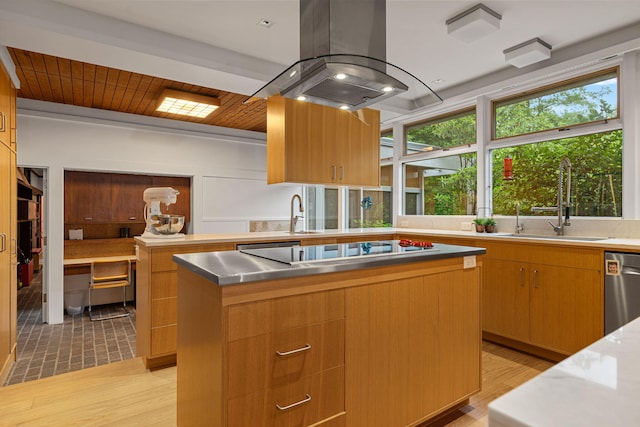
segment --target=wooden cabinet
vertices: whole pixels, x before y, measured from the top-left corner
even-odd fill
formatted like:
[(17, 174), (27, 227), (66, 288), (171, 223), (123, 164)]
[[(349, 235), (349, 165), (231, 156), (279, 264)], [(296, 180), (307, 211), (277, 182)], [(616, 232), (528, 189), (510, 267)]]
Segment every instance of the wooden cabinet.
[(398, 426), (417, 425), (456, 402), (461, 402), (480, 389), (480, 275), (477, 268), (395, 280), (346, 290), (347, 333), (346, 388), (347, 419), (349, 426)]
[(551, 247), (543, 245), (528, 244), (488, 243), (484, 266), (483, 297), (483, 330), (489, 333), (564, 355), (570, 355), (600, 338), (604, 335), (602, 283), (602, 251), (595, 249), (563, 247)]
[[(130, 235), (139, 235), (144, 231), (145, 225), (144, 215), (145, 205), (143, 194), (145, 189), (151, 187), (173, 187), (180, 191), (177, 202), (167, 208), (163, 204), (161, 207), (164, 213), (184, 215), (186, 224), (190, 221), (190, 177), (155, 176), (93, 172), (65, 171), (65, 236), (69, 229), (83, 228), (84, 239), (104, 239), (120, 237), (120, 228), (127, 227)], [(186, 226), (183, 232), (187, 231)]]
[(12, 92), (13, 90), (10, 78), (3, 65), (0, 62), (0, 140), (6, 145), (10, 147), (11, 135), (11, 120), (12, 116), (11, 112), (13, 100), (12, 99)]
[(267, 100), (267, 180), (269, 184), (287, 182), (339, 185), (370, 186), (380, 186), (380, 165), (379, 156), (380, 134), (380, 116), (378, 110), (364, 109), (354, 113), (310, 103), (301, 102), (274, 95)]
[(143, 193), (145, 189), (151, 186), (151, 178), (147, 176), (127, 174), (111, 174), (111, 199), (110, 203), (112, 214), (110, 221), (119, 223), (136, 222), (144, 222), (144, 213), (145, 203), (143, 199)]
[(65, 193), (64, 197), (65, 203), (65, 211), (64, 213), (65, 223), (73, 224), (96, 223), (106, 223), (111, 221), (112, 210), (111, 185), (112, 174), (72, 171), (65, 171)]
[(146, 367), (150, 369), (173, 365), (176, 360), (177, 332), (177, 266), (172, 259), (173, 254), (184, 253), (235, 250), (235, 243), (220, 243), (177, 247), (159, 248), (148, 247), (138, 244), (136, 250), (137, 257), (136, 266), (136, 357), (142, 357)]
[(0, 385), (4, 382), (16, 360), (17, 332), (16, 334), (17, 308), (17, 196), (15, 132), (10, 132), (14, 126), (16, 90), (4, 68), (0, 63), (0, 203), (3, 207), (0, 211)]
[(311, 425), (344, 412), (344, 330), (344, 290), (335, 290), (230, 306), (226, 312), (228, 365), (227, 390), (228, 425), (283, 426)]

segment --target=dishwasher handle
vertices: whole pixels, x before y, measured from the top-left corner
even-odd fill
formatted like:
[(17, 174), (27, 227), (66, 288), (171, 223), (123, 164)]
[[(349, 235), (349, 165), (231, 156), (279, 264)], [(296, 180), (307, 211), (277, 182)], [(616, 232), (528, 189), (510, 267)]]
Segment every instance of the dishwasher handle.
[(621, 270), (621, 274), (624, 275), (639, 275), (640, 277), (640, 268), (635, 267), (623, 266)]

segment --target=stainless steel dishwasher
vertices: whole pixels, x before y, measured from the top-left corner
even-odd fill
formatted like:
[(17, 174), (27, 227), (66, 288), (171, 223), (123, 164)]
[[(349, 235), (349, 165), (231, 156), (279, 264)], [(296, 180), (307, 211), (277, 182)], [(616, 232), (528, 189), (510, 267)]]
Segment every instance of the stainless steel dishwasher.
[(634, 319), (640, 316), (640, 254), (612, 252), (605, 252), (605, 329), (605, 334), (608, 334)]

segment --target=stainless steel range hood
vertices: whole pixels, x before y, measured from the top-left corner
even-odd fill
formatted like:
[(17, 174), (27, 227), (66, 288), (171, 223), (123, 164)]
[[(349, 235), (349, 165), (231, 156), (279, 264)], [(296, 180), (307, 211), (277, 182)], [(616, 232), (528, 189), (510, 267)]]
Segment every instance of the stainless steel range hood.
[(386, 0), (300, 0), (300, 60), (291, 66), (254, 94), (250, 99), (259, 99), (279, 95), (352, 111), (378, 103), (392, 97), (402, 98), (394, 102), (394, 109), (405, 113), (443, 100), (416, 77), (397, 67), (386, 62)]

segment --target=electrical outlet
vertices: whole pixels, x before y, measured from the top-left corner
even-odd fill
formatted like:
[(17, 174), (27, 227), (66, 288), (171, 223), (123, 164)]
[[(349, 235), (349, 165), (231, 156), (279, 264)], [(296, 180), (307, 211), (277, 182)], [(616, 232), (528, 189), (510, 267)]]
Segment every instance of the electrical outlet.
[(408, 221), (400, 221), (400, 227), (408, 227)]
[(461, 225), (461, 230), (466, 231), (470, 231), (472, 230), (472, 226), (470, 222), (462, 222)]

